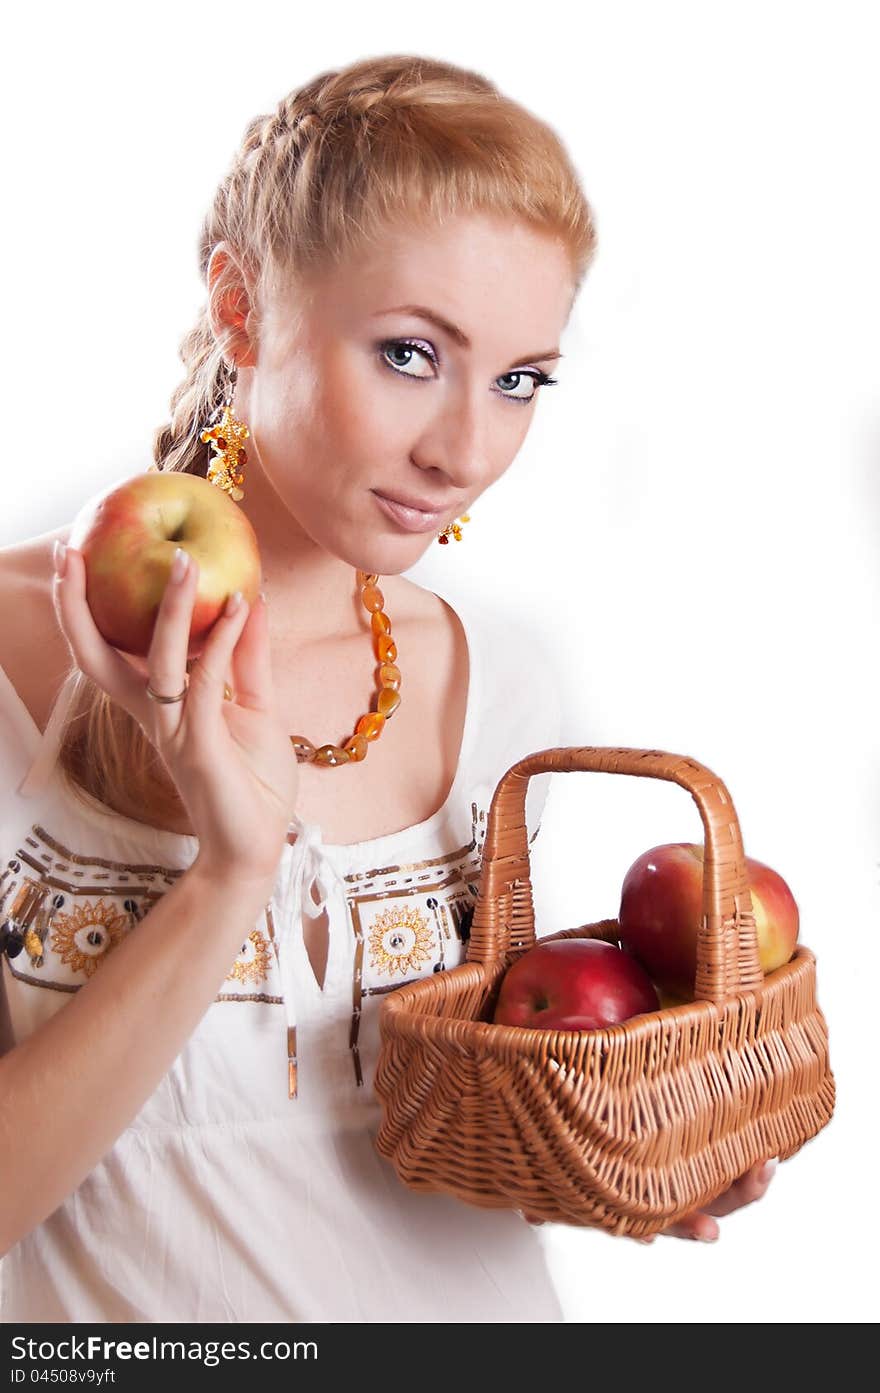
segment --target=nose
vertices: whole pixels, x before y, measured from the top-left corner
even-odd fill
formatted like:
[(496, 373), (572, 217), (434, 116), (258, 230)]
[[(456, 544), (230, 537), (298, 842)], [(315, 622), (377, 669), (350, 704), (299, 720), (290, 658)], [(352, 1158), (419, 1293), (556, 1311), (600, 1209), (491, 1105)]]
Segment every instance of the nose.
[(492, 480), (494, 464), (490, 442), (490, 402), (476, 399), (476, 394), (453, 393), (423, 428), (411, 453), (412, 461), (425, 472), (436, 470), (444, 475), (447, 487), (459, 489), (465, 494), (473, 494), (487, 485)]

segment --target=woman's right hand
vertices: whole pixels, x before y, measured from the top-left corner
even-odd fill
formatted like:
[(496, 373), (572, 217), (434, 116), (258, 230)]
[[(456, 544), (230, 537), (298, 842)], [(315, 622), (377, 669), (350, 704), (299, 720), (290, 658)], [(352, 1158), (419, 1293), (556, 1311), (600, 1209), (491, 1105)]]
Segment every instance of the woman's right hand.
[[(146, 695), (147, 682), (99, 632), (87, 603), (85, 563), (81, 552), (68, 547), (64, 576), (55, 576), (53, 595), (56, 615), (78, 668), (135, 718), (161, 756), (185, 806), (199, 846), (199, 862), (215, 872), (251, 881), (273, 879), (296, 804), (299, 778), (298, 763), (289, 735), (279, 719), (272, 677), (265, 601), (260, 598), (252, 609), (244, 599), (232, 616), (224, 613), (215, 621), (191, 670), (186, 695), (181, 702), (160, 703)], [(199, 566), (192, 556), (182, 582), (168, 581), (160, 603), (146, 666), (150, 688), (162, 694), (176, 694), (186, 687), (189, 639)], [(224, 700), (224, 683), (231, 666), (234, 700)]]

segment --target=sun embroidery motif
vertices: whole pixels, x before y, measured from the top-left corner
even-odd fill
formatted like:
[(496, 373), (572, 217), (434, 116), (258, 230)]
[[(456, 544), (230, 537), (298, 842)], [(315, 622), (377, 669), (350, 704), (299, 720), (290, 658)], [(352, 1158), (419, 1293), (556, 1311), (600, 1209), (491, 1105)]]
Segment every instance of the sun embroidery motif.
[(403, 977), (409, 972), (415, 971), (430, 959), (435, 943), (430, 925), (417, 907), (405, 907), (386, 909), (376, 917), (370, 930), (369, 941), (371, 964), (378, 973), (387, 972), (390, 977), (398, 970)]
[(253, 929), (249, 935), (248, 939), (242, 946), (241, 952), (226, 980), (237, 980), (243, 985), (260, 983), (268, 976), (269, 966), (269, 948), (268, 941), (258, 929)]
[(87, 901), (67, 914), (55, 914), (52, 925), (52, 947), (75, 972), (83, 971), (91, 978), (106, 953), (110, 951), (122, 937), (129, 921), (127, 915), (118, 913), (100, 898), (95, 905)]

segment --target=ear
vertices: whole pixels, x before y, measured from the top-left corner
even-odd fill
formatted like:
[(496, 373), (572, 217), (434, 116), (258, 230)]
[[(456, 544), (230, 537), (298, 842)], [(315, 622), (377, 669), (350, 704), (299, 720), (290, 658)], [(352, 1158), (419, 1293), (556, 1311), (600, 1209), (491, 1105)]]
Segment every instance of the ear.
[(220, 241), (212, 250), (207, 268), (208, 310), (211, 327), (226, 359), (241, 367), (256, 365), (256, 347), (254, 336), (256, 322), (255, 307), (247, 276), (228, 243)]

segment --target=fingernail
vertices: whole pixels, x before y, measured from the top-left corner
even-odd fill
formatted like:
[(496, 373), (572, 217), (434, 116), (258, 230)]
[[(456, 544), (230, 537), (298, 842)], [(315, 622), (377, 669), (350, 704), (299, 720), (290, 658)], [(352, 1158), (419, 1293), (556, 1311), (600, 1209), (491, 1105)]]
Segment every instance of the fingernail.
[(170, 573), (170, 581), (173, 583), (180, 583), (184, 578), (188, 570), (189, 564), (189, 554), (183, 549), (178, 547), (175, 552)]
[(765, 1162), (759, 1174), (759, 1179), (763, 1181), (768, 1181), (772, 1176), (778, 1164), (778, 1158), (773, 1158)]
[(242, 590), (236, 590), (233, 594), (229, 596), (225, 609), (225, 614), (228, 616), (234, 614), (239, 608), (243, 598)]
[(718, 1234), (711, 1234), (703, 1232), (697, 1232), (691, 1235), (696, 1240), (704, 1242), (712, 1243), (717, 1242)]
[(53, 552), (53, 561), (55, 572), (58, 577), (63, 577), (66, 571), (67, 551), (66, 545), (56, 538), (54, 545)]

